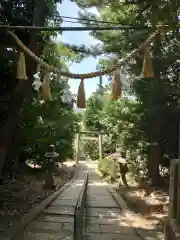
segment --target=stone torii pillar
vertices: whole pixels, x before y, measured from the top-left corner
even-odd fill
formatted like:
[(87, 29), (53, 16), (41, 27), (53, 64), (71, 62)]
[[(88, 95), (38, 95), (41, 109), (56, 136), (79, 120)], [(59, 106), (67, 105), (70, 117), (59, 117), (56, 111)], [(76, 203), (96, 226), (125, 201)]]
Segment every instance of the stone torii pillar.
[(102, 134), (99, 134), (99, 159), (102, 160), (103, 154), (103, 149), (102, 138)]
[(79, 152), (80, 148), (79, 150), (80, 142), (80, 135), (79, 132), (76, 136), (76, 162), (77, 164), (79, 160), (80, 150)]

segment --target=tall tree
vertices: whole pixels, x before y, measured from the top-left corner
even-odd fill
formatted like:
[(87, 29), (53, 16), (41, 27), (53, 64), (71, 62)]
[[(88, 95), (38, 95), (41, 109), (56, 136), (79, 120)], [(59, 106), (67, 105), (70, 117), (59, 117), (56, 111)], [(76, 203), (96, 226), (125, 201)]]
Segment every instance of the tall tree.
[[(11, 71), (15, 58), (13, 55), (15, 53), (14, 49), (16, 48), (11, 40), (10, 42), (11, 46), (5, 44), (4, 48), (8, 52), (5, 54), (8, 54), (6, 60), (7, 65), (3, 64), (6, 70), (6, 75), (2, 75), (9, 79), (10, 84), (8, 85), (4, 82), (3, 94), (2, 101), (3, 99), (2, 106), (4, 116), (1, 120), (0, 143), (0, 176), (7, 156), (8, 151), (12, 144), (14, 134), (21, 115), (25, 100), (30, 93), (32, 93), (32, 83), (34, 79), (33, 75), (37, 72), (37, 63), (31, 58), (27, 57), (26, 63), (28, 80), (26, 81), (17, 81), (13, 70)], [(28, 26), (26, 25), (43, 26), (49, 23), (49, 20), (56, 22), (57, 16), (57, 1), (53, 0), (34, 0), (26, 1), (22, 0), (20, 1), (14, 0), (12, 1), (3, 1), (1, 4), (1, 13), (0, 22), (5, 24), (16, 25), (21, 25)], [(55, 36), (54, 32), (46, 35), (39, 32), (33, 31), (27, 31), (25, 28), (24, 30), (15, 32), (20, 38), (26, 46), (27, 46), (39, 57), (43, 52), (44, 47), (49, 39), (50, 36)], [(13, 48), (10, 52), (8, 47)]]
[[(148, 168), (149, 177), (153, 185), (160, 181), (159, 170), (159, 164), (165, 161), (166, 156), (169, 160), (172, 156), (177, 156), (178, 151), (176, 143), (174, 149), (167, 147), (167, 141), (169, 146), (174, 144), (174, 139), (178, 140), (177, 139), (178, 126), (177, 122), (178, 114), (178, 106), (179, 96), (174, 90), (174, 86), (179, 89), (179, 64), (177, 64), (179, 50), (171, 43), (172, 38), (179, 39), (179, 31), (177, 31), (179, 22), (179, 12), (180, 4), (177, 0), (167, 1), (123, 1), (99, 1), (86, 0), (82, 1), (77, 1), (79, 5), (87, 8), (94, 6), (98, 9), (100, 16), (88, 13), (85, 11), (79, 15), (87, 18), (119, 23), (132, 26), (133, 30), (107, 31), (94, 31), (90, 34), (102, 42), (103, 53), (106, 52), (108, 57), (102, 57), (100, 63), (102, 68), (112, 64), (117, 63), (117, 60), (133, 49), (139, 46), (150, 34), (156, 30), (157, 23), (167, 24), (172, 31), (167, 35), (157, 35), (150, 51), (153, 57), (154, 78), (150, 79), (144, 79), (140, 77), (137, 79), (134, 77), (140, 75), (142, 67), (142, 63), (144, 52), (140, 53), (140, 55), (135, 57), (134, 61), (130, 61), (127, 66), (129, 73), (134, 80), (133, 91), (137, 97), (141, 117), (138, 125), (141, 125), (141, 129), (146, 141), (150, 148), (147, 148)], [(170, 128), (167, 124), (166, 118), (170, 115), (173, 115), (174, 127), (174, 138), (170, 134)], [(164, 131), (166, 131), (166, 142), (164, 138), (165, 136)], [(168, 105), (173, 107), (170, 111)], [(140, 31), (135, 27), (141, 27)]]

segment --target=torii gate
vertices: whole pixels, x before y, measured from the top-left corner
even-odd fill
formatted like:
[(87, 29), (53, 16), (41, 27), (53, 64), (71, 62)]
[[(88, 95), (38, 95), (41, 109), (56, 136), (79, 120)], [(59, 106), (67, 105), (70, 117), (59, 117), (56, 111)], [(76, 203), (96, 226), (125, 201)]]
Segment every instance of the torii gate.
[(105, 134), (104, 132), (88, 131), (82, 131), (76, 134), (76, 162), (80, 161), (79, 160), (80, 147), (79, 149), (80, 143), (81, 135), (97, 135), (97, 137), (91, 136), (83, 136), (83, 139), (91, 140), (95, 140), (96, 142), (98, 139), (99, 145), (99, 159), (102, 159), (103, 149), (103, 135)]

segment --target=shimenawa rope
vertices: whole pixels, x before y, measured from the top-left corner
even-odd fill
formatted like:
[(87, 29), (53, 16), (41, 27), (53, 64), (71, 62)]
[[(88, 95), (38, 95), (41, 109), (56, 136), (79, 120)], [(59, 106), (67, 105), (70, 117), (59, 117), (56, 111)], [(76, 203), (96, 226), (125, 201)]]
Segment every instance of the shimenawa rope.
[(21, 49), (25, 53), (30, 57), (34, 59), (37, 63), (41, 65), (41, 67), (45, 69), (47, 71), (57, 73), (63, 75), (61, 76), (66, 76), (73, 79), (88, 79), (96, 77), (101, 76), (108, 74), (112, 72), (118, 68), (124, 63), (127, 61), (140, 51), (146, 48), (153, 40), (156, 36), (158, 34), (163, 30), (164, 30), (164, 27), (163, 26), (159, 26), (156, 31), (147, 38), (147, 40), (136, 49), (135, 49), (124, 57), (119, 60), (118, 63), (110, 68), (103, 71), (100, 71), (83, 74), (76, 74), (62, 71), (55, 67), (46, 63), (40, 58), (33, 53), (29, 48), (25, 46), (22, 42), (17, 36), (16, 34), (11, 31), (8, 30), (7, 32), (16, 42), (16, 43)]

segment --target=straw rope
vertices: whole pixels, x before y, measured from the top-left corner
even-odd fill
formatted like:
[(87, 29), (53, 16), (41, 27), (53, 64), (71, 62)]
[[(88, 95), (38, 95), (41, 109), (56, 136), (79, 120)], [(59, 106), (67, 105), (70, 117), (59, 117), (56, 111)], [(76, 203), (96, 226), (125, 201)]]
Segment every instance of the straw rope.
[(40, 58), (33, 53), (29, 48), (25, 46), (22, 42), (17, 36), (16, 34), (11, 31), (8, 30), (7, 33), (14, 39), (16, 43), (21, 49), (26, 54), (39, 64), (40, 64), (42, 68), (43, 68), (47, 71), (57, 73), (63, 76), (66, 76), (73, 79), (88, 79), (101, 76), (108, 74), (112, 72), (122, 65), (122, 64), (126, 62), (130, 59), (140, 51), (144, 50), (153, 40), (156, 36), (158, 34), (162, 31), (164, 31), (166, 27), (160, 26), (158, 26), (156, 31), (147, 38), (147, 40), (136, 49), (135, 49), (124, 57), (119, 60), (117, 64), (103, 71), (100, 71), (83, 74), (76, 74), (69, 72), (62, 71), (55, 67), (46, 63)]

